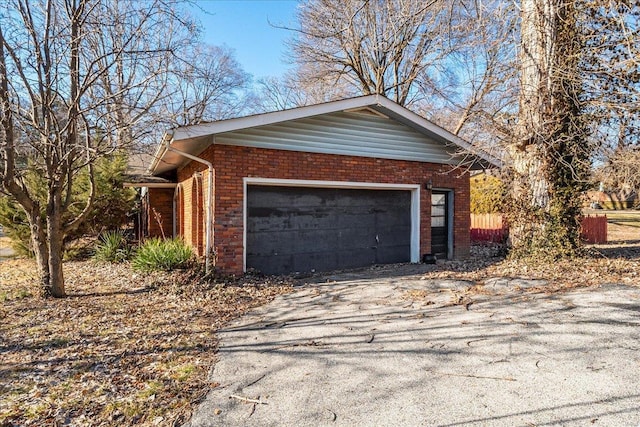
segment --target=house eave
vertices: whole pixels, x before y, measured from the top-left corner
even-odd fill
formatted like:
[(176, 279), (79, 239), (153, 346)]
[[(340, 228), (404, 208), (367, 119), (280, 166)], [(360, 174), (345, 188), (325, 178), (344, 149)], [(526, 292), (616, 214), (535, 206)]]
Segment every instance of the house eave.
[(475, 157), (472, 161), (467, 161), (466, 167), (473, 169), (484, 169), (503, 166), (501, 161), (477, 149), (473, 145), (383, 96), (377, 95), (368, 95), (359, 97), (261, 114), (177, 128), (166, 132), (155, 154), (153, 162), (149, 169), (149, 173), (157, 175), (182, 166), (189, 161), (173, 153), (167, 149), (169, 145), (181, 151), (197, 156), (215, 141), (215, 135), (246, 129), (264, 126), (336, 112), (356, 112), (360, 110), (366, 110), (381, 117), (390, 118), (408, 126), (430, 138), (440, 142), (448, 147), (466, 151)]
[(174, 188), (178, 185), (177, 183), (165, 178), (143, 174), (128, 174), (125, 176), (125, 180), (122, 185), (126, 188)]
[(124, 182), (122, 187), (129, 188), (174, 188), (179, 184), (175, 183), (165, 183), (143, 182)]

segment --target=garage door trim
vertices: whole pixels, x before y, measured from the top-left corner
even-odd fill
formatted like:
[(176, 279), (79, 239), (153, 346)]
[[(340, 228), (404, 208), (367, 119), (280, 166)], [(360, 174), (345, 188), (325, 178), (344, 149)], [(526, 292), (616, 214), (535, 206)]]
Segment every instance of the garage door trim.
[(411, 191), (411, 227), (410, 250), (410, 260), (413, 264), (419, 262), (420, 256), (420, 184), (401, 184), (358, 182), (307, 180), (280, 179), (266, 178), (245, 177), (243, 180), (243, 271), (246, 271), (247, 243), (247, 189), (248, 185), (255, 186), (309, 187), (317, 188), (357, 189), (378, 190), (406, 190)]

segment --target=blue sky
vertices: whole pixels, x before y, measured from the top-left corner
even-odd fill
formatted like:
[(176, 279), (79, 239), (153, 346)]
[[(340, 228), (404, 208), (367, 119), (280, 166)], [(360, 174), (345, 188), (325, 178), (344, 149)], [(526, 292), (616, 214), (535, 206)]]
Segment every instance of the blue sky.
[(236, 58), (243, 68), (257, 79), (266, 76), (278, 76), (285, 72), (290, 66), (285, 61), (286, 48), (284, 43), (292, 34), (288, 31), (276, 28), (269, 24), (289, 26), (295, 26), (295, 13), (297, 4), (297, 0), (212, 0), (204, 1), (197, 1), (197, 5), (201, 10), (196, 7), (192, 9), (197, 18), (201, 21), (204, 29), (203, 40), (208, 43), (216, 45), (225, 45), (234, 49)]

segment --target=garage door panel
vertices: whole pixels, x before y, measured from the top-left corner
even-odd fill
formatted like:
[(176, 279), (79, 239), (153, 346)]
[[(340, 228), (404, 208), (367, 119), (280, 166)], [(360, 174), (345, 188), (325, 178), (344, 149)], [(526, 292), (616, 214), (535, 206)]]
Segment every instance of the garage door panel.
[(248, 228), (258, 232), (263, 231), (282, 231), (294, 229), (318, 229), (329, 228), (335, 225), (335, 219), (327, 212), (321, 212), (311, 213), (307, 210), (301, 210), (293, 209), (285, 214), (280, 210), (270, 209), (271, 214), (263, 216), (253, 216), (251, 211), (247, 212)]
[(400, 226), (409, 227), (411, 226), (411, 221), (410, 217), (406, 215), (402, 210), (395, 207), (393, 207), (384, 212), (380, 212), (376, 213), (375, 217), (376, 223), (378, 227), (396, 227)]
[(377, 248), (377, 255), (380, 259), (384, 259), (386, 263), (396, 263), (407, 262), (406, 245), (397, 245), (395, 246), (386, 246)]
[(283, 273), (295, 271), (318, 271), (357, 267), (380, 263), (410, 261), (411, 209), (411, 193), (407, 190), (375, 190), (248, 186), (247, 191), (247, 267), (257, 269), (267, 273)]
[(378, 232), (377, 247), (396, 246), (401, 245), (406, 246), (407, 242), (406, 241), (408, 235), (410, 235), (411, 230), (411, 226), (406, 226), (402, 227), (382, 227), (378, 228)]
[[(295, 271), (294, 264), (293, 255), (290, 254), (286, 255), (249, 255), (248, 253), (246, 260), (247, 264), (247, 268), (270, 274), (282, 274)], [(278, 266), (278, 268), (274, 270), (274, 266)]]
[(322, 197), (311, 193), (303, 193), (287, 191), (292, 187), (261, 187), (261, 191), (252, 193), (252, 207), (275, 208), (279, 208), (283, 206), (282, 204), (283, 198), (286, 198), (287, 203), (287, 207), (296, 208), (310, 206), (321, 206), (323, 203)]
[(276, 255), (293, 254), (303, 252), (331, 252), (335, 247), (337, 239), (327, 238), (325, 230), (299, 230), (293, 231), (285, 230), (287, 231), (249, 233), (247, 236), (248, 255)]
[(337, 242), (337, 237), (331, 233), (328, 233), (326, 229), (320, 230), (303, 230), (298, 232), (294, 238), (295, 240), (292, 244), (295, 253), (312, 253), (316, 252), (321, 253), (330, 252), (334, 249)]
[(334, 218), (333, 228), (345, 229), (353, 227), (365, 227), (370, 229), (375, 227), (375, 218), (370, 214), (369, 209), (361, 209), (358, 211), (354, 209), (356, 211), (347, 212), (343, 212)]
[(287, 271), (279, 271), (279, 273), (285, 273), (294, 271), (299, 272), (324, 271), (328, 271), (336, 268), (335, 265), (339, 262), (338, 255), (334, 252), (314, 252), (310, 253), (300, 253), (292, 256), (294, 269)]

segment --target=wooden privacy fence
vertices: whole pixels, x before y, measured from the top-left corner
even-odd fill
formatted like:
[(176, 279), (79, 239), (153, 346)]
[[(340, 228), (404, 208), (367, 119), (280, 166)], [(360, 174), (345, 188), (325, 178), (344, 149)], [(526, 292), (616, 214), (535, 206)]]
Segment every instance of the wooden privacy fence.
[(581, 238), (587, 243), (598, 244), (607, 242), (607, 219), (606, 215), (588, 215), (583, 217), (582, 216), (581, 229)]
[(499, 243), (504, 242), (508, 233), (508, 227), (501, 214), (471, 214), (471, 224), (470, 235), (472, 241), (483, 242), (490, 242)]
[[(508, 235), (508, 226), (501, 214), (471, 214), (471, 228), (470, 233), (472, 241), (481, 242), (489, 242), (500, 243), (505, 241)], [(607, 242), (607, 219), (606, 215), (589, 215), (582, 217), (581, 228), (581, 237), (586, 243), (597, 244)]]

